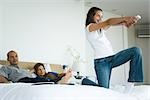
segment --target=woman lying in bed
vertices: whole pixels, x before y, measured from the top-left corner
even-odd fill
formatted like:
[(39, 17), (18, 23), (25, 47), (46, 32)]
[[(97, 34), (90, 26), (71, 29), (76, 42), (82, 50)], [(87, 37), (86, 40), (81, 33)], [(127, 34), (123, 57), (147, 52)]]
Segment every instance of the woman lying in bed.
[[(46, 78), (47, 80), (51, 80), (55, 82), (55, 83), (62, 84), (68, 84), (69, 79), (72, 77), (72, 70), (70, 69), (65, 73), (63, 73), (59, 74), (55, 72), (48, 72), (47, 74), (43, 63), (36, 63), (34, 66), (35, 73), (37, 76), (38, 77)], [(83, 85), (87, 85), (98, 86), (96, 83), (86, 78), (84, 78), (81, 83)]]
[(72, 70), (70, 69), (65, 73), (57, 74), (59, 73), (53, 72), (48, 72), (47, 74), (43, 63), (37, 63), (34, 65), (34, 69), (35, 73), (37, 76), (38, 77), (46, 78), (47, 80), (51, 80), (55, 82), (55, 83), (59, 83), (64, 84), (62, 83), (67, 83), (70, 78), (71, 78), (72, 74)]

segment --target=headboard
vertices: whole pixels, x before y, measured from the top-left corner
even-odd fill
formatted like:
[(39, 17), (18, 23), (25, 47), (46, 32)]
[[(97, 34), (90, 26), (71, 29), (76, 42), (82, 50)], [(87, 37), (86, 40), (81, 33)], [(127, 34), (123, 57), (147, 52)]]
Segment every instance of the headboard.
[[(20, 61), (18, 65), (22, 68), (26, 69), (27, 70), (33, 70), (33, 66), (38, 62), (28, 62)], [(63, 72), (63, 68), (62, 65), (58, 64), (50, 64), (51, 70), (55, 72), (62, 73)], [(7, 65), (10, 63), (8, 61), (4, 60), (0, 60), (0, 64), (3, 65)]]

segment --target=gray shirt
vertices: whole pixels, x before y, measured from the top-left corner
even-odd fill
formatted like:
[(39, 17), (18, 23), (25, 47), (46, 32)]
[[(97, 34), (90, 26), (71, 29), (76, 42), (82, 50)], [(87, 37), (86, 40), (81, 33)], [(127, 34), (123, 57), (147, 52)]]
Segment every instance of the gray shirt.
[(16, 82), (22, 78), (27, 77), (32, 78), (32, 77), (31, 73), (30, 73), (24, 69), (19, 68), (17, 65), (6, 65), (0, 68), (0, 75), (4, 76), (4, 77), (13, 82)]

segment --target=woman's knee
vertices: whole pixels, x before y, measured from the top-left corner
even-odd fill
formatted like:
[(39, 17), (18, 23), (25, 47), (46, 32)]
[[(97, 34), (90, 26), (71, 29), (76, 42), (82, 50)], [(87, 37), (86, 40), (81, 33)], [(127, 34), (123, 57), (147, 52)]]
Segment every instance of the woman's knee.
[(132, 47), (132, 48), (136, 54), (141, 55), (142, 55), (142, 51), (141, 48), (137, 47)]

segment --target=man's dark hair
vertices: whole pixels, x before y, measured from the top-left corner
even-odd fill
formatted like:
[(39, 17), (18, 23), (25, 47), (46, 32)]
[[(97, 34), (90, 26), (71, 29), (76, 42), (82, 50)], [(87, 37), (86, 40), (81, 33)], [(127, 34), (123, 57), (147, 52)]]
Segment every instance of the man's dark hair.
[(16, 53), (14, 50), (12, 50), (8, 52), (7, 55), (7, 61), (9, 58), (9, 54), (13, 52)]

